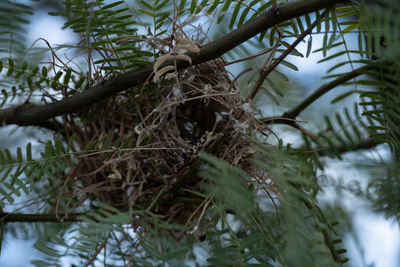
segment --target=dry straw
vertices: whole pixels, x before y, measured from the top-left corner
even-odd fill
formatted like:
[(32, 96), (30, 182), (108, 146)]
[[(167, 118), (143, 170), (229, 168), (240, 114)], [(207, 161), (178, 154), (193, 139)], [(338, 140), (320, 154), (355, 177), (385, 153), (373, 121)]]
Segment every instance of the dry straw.
[(122, 92), (115, 96), (90, 107), (82, 113), (66, 116), (60, 126), (66, 140), (75, 135), (77, 151), (87, 151), (69, 163), (71, 168), (64, 183), (73, 188), (68, 195), (62, 190), (58, 197), (69, 197), (72, 204), (65, 209), (69, 212), (89, 199), (103, 202), (123, 210), (133, 207), (145, 207), (154, 213), (162, 215), (166, 221), (192, 226), (201, 219), (209, 206), (210, 198), (199, 201), (193, 200), (193, 192), (202, 193), (203, 179), (195, 175), (199, 162), (199, 151), (205, 151), (233, 165), (238, 165), (253, 177), (258, 176), (247, 161), (252, 155), (248, 136), (254, 136), (265, 128), (255, 117), (256, 113), (248, 103), (243, 103), (243, 97), (237, 88), (236, 79), (231, 80), (221, 59), (194, 66), (181, 71), (176, 71), (174, 64), (165, 67), (166, 60), (186, 59), (182, 51), (195, 51), (197, 46), (194, 42), (180, 37), (172, 48), (154, 64), (154, 82)]

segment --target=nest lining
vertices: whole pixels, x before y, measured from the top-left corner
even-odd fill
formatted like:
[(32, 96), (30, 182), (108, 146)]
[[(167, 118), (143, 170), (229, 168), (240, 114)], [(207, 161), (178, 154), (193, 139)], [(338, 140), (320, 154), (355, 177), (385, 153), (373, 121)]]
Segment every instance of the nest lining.
[[(158, 85), (148, 84), (146, 88), (134, 88), (93, 106), (76, 117), (65, 118), (64, 124), (60, 124), (67, 140), (75, 132), (75, 139), (80, 148), (76, 150), (91, 149), (95, 151), (79, 157), (72, 164), (68, 177), (75, 177), (72, 187), (76, 187), (84, 198), (100, 201), (121, 209), (139, 205), (148, 206), (164, 187), (169, 186), (161, 196), (154, 208), (154, 212), (162, 214), (166, 220), (186, 225), (202, 203), (189, 201), (190, 197), (182, 189), (186, 188), (195, 191), (201, 191), (202, 179), (186, 172), (195, 164), (199, 151), (206, 151), (234, 165), (241, 164), (246, 165), (246, 159), (250, 154), (248, 141), (242, 134), (254, 135), (257, 123), (252, 113), (244, 109), (240, 93), (230, 79), (221, 61), (210, 61), (179, 72), (173, 80), (163, 79)], [(77, 120), (84, 125), (79, 127)]]

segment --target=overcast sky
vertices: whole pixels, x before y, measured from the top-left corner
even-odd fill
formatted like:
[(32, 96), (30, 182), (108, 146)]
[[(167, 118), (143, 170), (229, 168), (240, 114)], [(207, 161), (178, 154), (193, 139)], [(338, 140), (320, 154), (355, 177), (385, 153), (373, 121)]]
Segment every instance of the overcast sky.
[[(366, 207), (364, 202), (350, 195), (346, 201), (353, 210), (355, 221), (361, 243), (364, 247), (364, 253), (367, 264), (374, 263), (376, 267), (395, 267), (400, 266), (400, 236), (399, 227), (396, 223), (386, 220), (383, 216), (371, 213)], [(61, 28), (64, 22), (62, 18), (47, 16), (46, 11), (36, 13), (28, 33), (30, 33), (29, 42), (32, 43), (38, 38), (44, 38), (51, 44), (73, 43), (74, 37), (72, 31), (62, 31)], [(300, 84), (304, 86), (308, 84), (310, 92), (314, 90), (323, 82), (321, 79), (329, 65), (331, 66), (332, 62), (328, 64), (316, 64), (322, 55), (320, 53), (312, 54), (308, 59), (290, 58), (300, 70), (297, 72), (289, 71), (290, 76)], [(29, 266), (29, 262), (34, 256), (32, 246), (34, 241), (16, 240), (6, 235), (0, 259), (0, 266), (15, 267), (22, 267)], [(352, 169), (346, 166), (346, 161), (342, 162), (332, 161), (326, 171), (330, 176), (338, 179), (346, 177), (351, 178), (356, 177), (365, 182), (363, 178), (365, 174), (354, 168)], [(357, 267), (362, 266), (358, 252), (355, 248), (353, 240), (348, 237), (349, 250), (350, 248), (351, 266)], [(338, 92), (334, 92), (323, 97), (318, 104), (329, 104), (332, 96)], [(319, 48), (318, 43), (322, 42), (323, 35), (313, 35), (314, 49)], [(387, 148), (383, 146), (378, 150), (383, 156), (387, 155)], [(300, 44), (298, 50), (305, 54), (306, 48), (306, 44)], [(355, 154), (353, 153), (348, 155), (352, 161)], [(44, 42), (40, 42), (35, 45), (44, 46)], [(371, 152), (368, 156), (374, 156)], [(336, 197), (333, 195), (328, 197)], [(309, 81), (312, 81), (311, 86)]]

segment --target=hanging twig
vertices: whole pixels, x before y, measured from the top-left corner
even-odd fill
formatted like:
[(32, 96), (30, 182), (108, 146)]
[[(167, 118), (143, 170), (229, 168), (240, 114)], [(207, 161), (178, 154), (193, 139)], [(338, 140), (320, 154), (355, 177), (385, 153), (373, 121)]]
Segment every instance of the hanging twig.
[[(314, 27), (315, 27), (320, 23), (320, 19), (316, 19), (304, 32), (302, 32), (299, 36), (279, 57), (279, 58), (274, 61), (269, 67), (265, 69), (261, 69), (260, 72), (259, 78), (253, 88), (251, 92), (246, 99), (246, 102), (253, 99), (262, 85), (267, 76), (287, 57), (304, 38), (309, 34), (310, 34)], [(321, 18), (323, 17), (322, 15)]]

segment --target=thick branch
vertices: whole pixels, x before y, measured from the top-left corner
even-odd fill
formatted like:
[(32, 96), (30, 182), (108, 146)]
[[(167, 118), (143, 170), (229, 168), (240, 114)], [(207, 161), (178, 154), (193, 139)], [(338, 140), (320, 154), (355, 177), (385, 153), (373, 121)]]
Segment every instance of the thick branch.
[[(152, 65), (139, 69), (132, 70), (118, 76), (114, 79), (105, 81), (87, 90), (57, 102), (40, 106), (24, 105), (0, 110), (0, 120), (3, 125), (11, 124), (26, 125), (40, 125), (48, 119), (61, 115), (77, 112), (81, 109), (113, 95), (119, 92), (141, 84), (147, 81), (152, 74)], [(243, 25), (236, 30), (228, 34), (217, 40), (213, 41), (201, 48), (200, 52), (196, 54), (190, 53), (187, 55), (191, 56), (193, 65), (199, 64), (219, 57), (249, 39), (273, 26), (290, 19), (294, 18), (341, 3), (348, 2), (345, 0), (301, 0), (277, 7), (266, 12), (262, 15)], [(178, 61), (177, 64), (178, 69), (186, 68), (190, 66), (187, 61)]]

